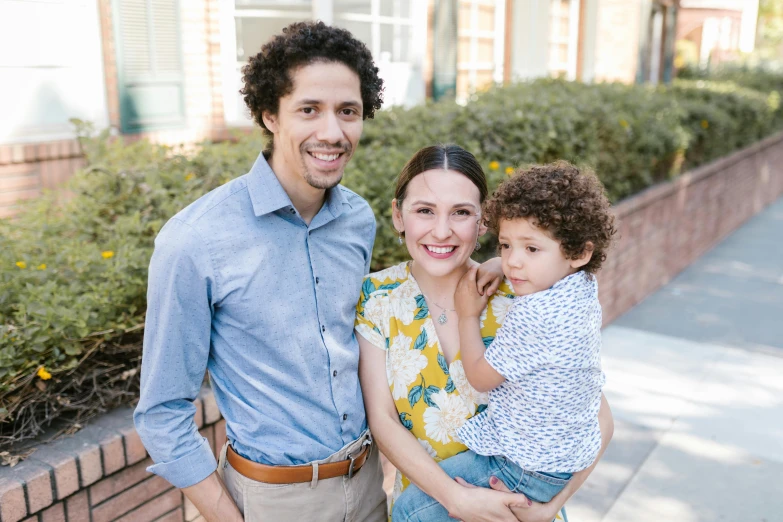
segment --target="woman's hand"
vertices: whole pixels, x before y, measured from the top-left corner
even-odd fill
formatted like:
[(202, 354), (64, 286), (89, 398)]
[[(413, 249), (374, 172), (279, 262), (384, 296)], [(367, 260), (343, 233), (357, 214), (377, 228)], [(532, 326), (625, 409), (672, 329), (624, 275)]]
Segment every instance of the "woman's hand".
[(487, 305), (489, 295), (480, 295), (477, 284), (477, 267), (472, 267), (464, 274), (458, 283), (454, 297), (455, 310), (461, 319), (471, 317), (479, 317)]
[[(518, 522), (552, 522), (555, 518), (562, 507), (557, 501), (557, 497), (548, 503), (541, 503), (533, 501), (527, 506), (512, 505), (510, 509)], [(490, 488), (496, 491), (506, 493), (512, 493), (504, 482), (493, 476), (490, 480)], [(465, 483), (462, 479), (456, 479), (463, 485), (470, 487), (477, 487), (470, 484)]]
[(480, 295), (489, 297), (495, 293), (504, 279), (504, 274), (502, 270), (501, 257), (496, 257), (487, 261), (480, 265), (476, 264), (478, 268), (477, 286), (477, 290)]
[(515, 522), (519, 520), (514, 513), (515, 509), (523, 512), (533, 503), (523, 495), (512, 493), (508, 490), (501, 492), (475, 486), (458, 477), (455, 482), (464, 487), (458, 490), (454, 501), (447, 508), (451, 517), (463, 520), (465, 522), (483, 522), (488, 521)]

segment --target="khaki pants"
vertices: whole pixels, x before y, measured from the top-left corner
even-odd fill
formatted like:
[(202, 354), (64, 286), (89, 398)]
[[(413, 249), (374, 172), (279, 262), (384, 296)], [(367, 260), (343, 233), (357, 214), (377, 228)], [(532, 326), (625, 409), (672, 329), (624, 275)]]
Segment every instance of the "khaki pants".
[[(270, 484), (252, 480), (238, 473), (226, 460), (226, 446), (221, 450), (218, 471), (232, 497), (243, 514), (245, 522), (309, 522), (313, 521), (336, 522), (387, 522), (387, 512), (386, 495), (382, 488), (383, 474), (377, 445), (373, 444), (367, 460), (359, 472), (350, 479), (346, 476), (320, 480), (315, 477), (311, 483), (279, 484)], [(322, 464), (348, 459), (348, 453), (356, 453), (369, 435), (368, 430), (358, 439), (327, 458), (316, 462)]]

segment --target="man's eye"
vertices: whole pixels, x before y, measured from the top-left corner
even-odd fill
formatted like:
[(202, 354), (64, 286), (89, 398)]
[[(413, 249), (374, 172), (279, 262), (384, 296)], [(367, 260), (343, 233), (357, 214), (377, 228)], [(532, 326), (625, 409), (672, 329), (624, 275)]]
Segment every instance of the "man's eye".
[(312, 114), (314, 113), (314, 109), (311, 107), (306, 107), (301, 109), (304, 114)]
[(350, 109), (344, 109), (343, 108), (342, 113), (347, 116), (351, 116), (357, 114), (357, 111), (349, 108)]

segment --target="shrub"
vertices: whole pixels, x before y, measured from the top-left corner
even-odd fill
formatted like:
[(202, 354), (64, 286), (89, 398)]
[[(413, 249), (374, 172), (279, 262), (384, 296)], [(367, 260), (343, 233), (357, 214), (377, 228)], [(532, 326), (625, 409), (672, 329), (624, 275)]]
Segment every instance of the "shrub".
[[(29, 204), (17, 218), (0, 223), (0, 444), (33, 435), (58, 415), (83, 417), (132, 399), (137, 390), (141, 332), (144, 322), (147, 269), (155, 236), (167, 219), (201, 195), (249, 169), (263, 145), (260, 133), (238, 135), (224, 143), (205, 143), (186, 149), (110, 138), (106, 131), (95, 136), (89, 125), (76, 122), (87, 165), (68, 183), (68, 199), (49, 194)], [(390, 218), (395, 177), (409, 157), (421, 147), (439, 142), (454, 142), (472, 151), (486, 169), (492, 190), (516, 166), (562, 159), (594, 167), (614, 202), (679, 173), (684, 160), (689, 168), (748, 144), (781, 127), (779, 108), (768, 95), (729, 84), (693, 81), (660, 88), (618, 85), (585, 85), (555, 80), (543, 80), (490, 89), (463, 106), (448, 102), (388, 110), (367, 121), (361, 143), (346, 171), (345, 184), (366, 198), (377, 214), (378, 228), (373, 261), (374, 270), (404, 260), (408, 254), (397, 244)]]

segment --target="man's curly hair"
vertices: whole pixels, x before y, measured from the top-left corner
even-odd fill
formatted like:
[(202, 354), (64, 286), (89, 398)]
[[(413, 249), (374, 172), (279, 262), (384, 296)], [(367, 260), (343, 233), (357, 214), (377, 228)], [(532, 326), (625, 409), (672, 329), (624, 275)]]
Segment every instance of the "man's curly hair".
[(592, 274), (599, 270), (606, 258), (606, 253), (616, 232), (614, 216), (602, 185), (593, 172), (578, 168), (564, 160), (553, 163), (519, 170), (512, 177), (501, 184), (484, 206), (484, 223), (497, 235), (501, 221), (522, 218), (531, 218), (535, 225), (547, 231), (549, 235), (560, 243), (562, 252), (567, 259), (576, 259), (583, 255), (590, 242), (594, 250), (590, 261), (580, 269)]
[(317, 62), (340, 62), (355, 72), (360, 79), (363, 108), (363, 118), (373, 118), (375, 111), (381, 108), (383, 85), (369, 49), (346, 30), (329, 26), (321, 22), (293, 22), (263, 46), (258, 54), (250, 58), (249, 63), (242, 68), (244, 86), (240, 91), (254, 119), (269, 136), (270, 132), (263, 123), (262, 114), (266, 111), (277, 115), (280, 98), (293, 91), (292, 72), (297, 68)]

